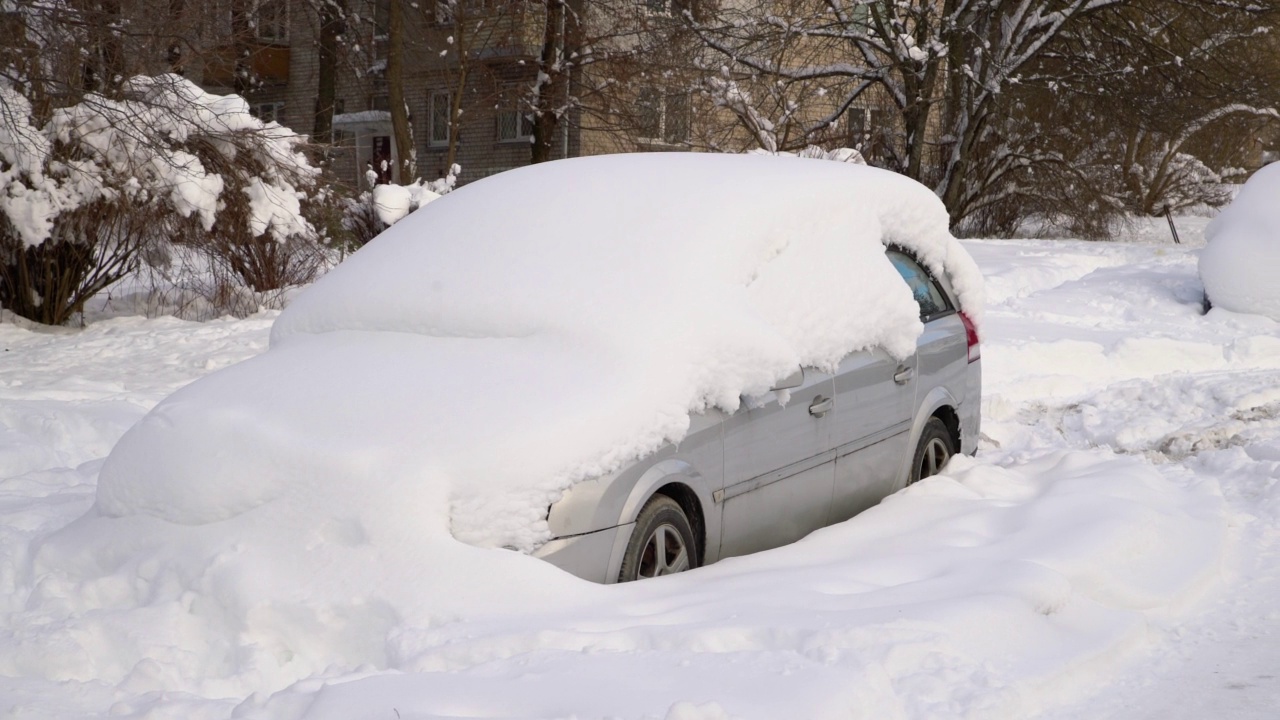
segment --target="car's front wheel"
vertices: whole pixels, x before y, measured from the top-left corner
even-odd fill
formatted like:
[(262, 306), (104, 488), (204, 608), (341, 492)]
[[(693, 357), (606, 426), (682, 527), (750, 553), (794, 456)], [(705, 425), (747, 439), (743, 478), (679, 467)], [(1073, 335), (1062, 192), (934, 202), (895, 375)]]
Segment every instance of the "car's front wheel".
[(938, 473), (956, 452), (951, 435), (945, 424), (938, 417), (931, 417), (923, 430), (913, 458), (909, 482), (913, 483)]
[(682, 507), (673, 499), (665, 495), (655, 495), (647, 502), (638, 515), (635, 527), (624, 556), (618, 581), (623, 582), (677, 573), (697, 566), (697, 553), (691, 524)]

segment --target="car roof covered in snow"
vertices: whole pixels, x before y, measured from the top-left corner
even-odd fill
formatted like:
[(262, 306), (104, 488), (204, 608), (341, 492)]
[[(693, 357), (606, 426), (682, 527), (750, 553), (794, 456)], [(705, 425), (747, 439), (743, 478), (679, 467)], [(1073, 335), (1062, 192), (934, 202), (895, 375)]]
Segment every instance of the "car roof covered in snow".
[[(629, 305), (674, 297), (694, 302), (701, 286), (748, 288), (772, 275), (788, 282), (788, 294), (831, 293), (824, 283), (873, 286), (860, 297), (865, 308), (894, 281), (886, 263), (872, 261), (883, 243), (911, 248), (935, 273), (949, 276), (962, 304), (975, 321), (980, 313), (981, 280), (975, 266), (949, 233), (947, 211), (930, 190), (904, 176), (866, 166), (780, 157), (678, 153), (653, 153), (590, 157), (520, 168), (472, 183), (399, 222), (293, 303), (275, 325), (273, 343), (293, 335), (341, 329), (381, 329), (444, 336), (508, 337), (576, 324), (612, 324)], [(856, 344), (876, 343), (907, 352), (914, 334), (900, 322), (910, 307), (900, 302), (900, 313), (875, 327), (863, 326)], [(807, 281), (790, 285), (792, 268), (809, 276)], [(867, 318), (867, 312), (837, 313)]]

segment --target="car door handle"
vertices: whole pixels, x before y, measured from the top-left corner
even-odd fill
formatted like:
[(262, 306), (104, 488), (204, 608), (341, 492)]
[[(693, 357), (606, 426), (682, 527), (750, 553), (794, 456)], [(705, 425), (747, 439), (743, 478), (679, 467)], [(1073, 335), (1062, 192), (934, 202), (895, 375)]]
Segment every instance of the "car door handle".
[(910, 381), (914, 373), (914, 368), (904, 366), (900, 366), (893, 377), (895, 383), (902, 385)]
[(823, 397), (819, 394), (809, 406), (809, 412), (813, 417), (821, 418), (833, 408), (833, 399)]

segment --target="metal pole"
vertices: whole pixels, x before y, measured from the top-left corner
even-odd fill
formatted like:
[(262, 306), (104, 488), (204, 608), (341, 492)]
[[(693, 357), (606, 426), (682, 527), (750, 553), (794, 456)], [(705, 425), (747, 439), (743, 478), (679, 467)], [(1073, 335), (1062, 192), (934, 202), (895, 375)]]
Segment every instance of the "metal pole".
[(1171, 214), (1170, 205), (1166, 204), (1163, 207), (1163, 213), (1166, 218), (1170, 228), (1173, 239), (1176, 244), (1181, 244), (1178, 232)]

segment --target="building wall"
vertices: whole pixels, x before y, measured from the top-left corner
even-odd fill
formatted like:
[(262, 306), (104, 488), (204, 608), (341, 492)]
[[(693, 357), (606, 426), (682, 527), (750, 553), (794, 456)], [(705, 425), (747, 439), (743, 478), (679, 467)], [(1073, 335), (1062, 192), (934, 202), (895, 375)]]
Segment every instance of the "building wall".
[[(508, 3), (512, 9), (496, 20), (487, 18), (483, 31), (465, 17), (442, 23), (428, 0), (406, 13), (404, 90), (413, 132), (418, 176), (432, 180), (448, 173), (448, 148), (431, 140), (432, 92), (462, 92), (464, 108), (454, 162), (462, 167), (459, 182), (463, 184), (528, 163), (532, 153), (528, 136), (501, 139), (497, 130), (535, 80), (541, 39), (542, 7), (536, 3)], [(757, 146), (756, 140), (734, 121), (732, 114), (689, 89), (700, 81), (673, 57), (670, 68), (648, 73), (602, 65), (591, 66), (590, 72), (627, 77), (633, 92), (687, 93), (685, 132), (674, 137), (650, 137), (643, 129), (645, 113), (643, 98), (619, 93), (607, 107), (578, 112), (560, 127), (552, 158), (622, 152), (706, 149), (737, 152)], [(348, 0), (349, 25), (337, 72), (335, 146), (327, 157), (338, 180), (364, 190), (367, 165), (376, 149), (393, 137), (388, 116), (370, 116), (369, 111), (387, 111), (385, 23), (378, 0)], [(319, 66), (317, 17), (303, 0), (256, 0), (254, 7), (274, 7), (274, 17), (284, 18), (286, 31), (252, 38), (252, 64), (262, 83), (244, 95), (260, 114), (306, 135), (314, 135)], [(186, 31), (198, 37), (202, 57), (183, 57), (182, 69), (186, 76), (214, 92), (233, 92), (224, 57), (231, 46), (226, 30), (231, 4), (251, 0), (214, 0), (206, 3), (187, 4)], [(883, 112), (875, 92), (858, 101), (860, 128), (852, 127), (848, 113), (822, 139), (824, 145), (860, 145), (874, 157), (874, 144), (886, 124), (897, 122), (896, 112)], [(164, 52), (153, 48), (154, 71), (166, 71)], [(830, 103), (812, 103), (812, 113), (830, 113)], [(841, 95), (835, 87), (825, 97), (832, 102)], [(467, 70), (467, 82), (457, 86), (461, 70)], [(664, 131), (674, 117), (664, 111)], [(146, 8), (144, 0), (127, 0)], [(392, 159), (402, 151), (392, 147)]]
[[(533, 4), (515, 3), (519, 11), (477, 30), (475, 22), (440, 22), (427, 10), (410, 12), (406, 18), (404, 92), (413, 130), (418, 176), (431, 180), (447, 174), (447, 146), (431, 142), (431, 93), (463, 93), (464, 104), (454, 162), (462, 167), (459, 183), (470, 182), (506, 169), (528, 164), (531, 154), (529, 137), (501, 139), (498, 132), (500, 117), (518, 107), (519, 93), (531, 85), (536, 76), (537, 24), (542, 19), (530, 10)], [(366, 27), (353, 32), (362, 51), (348, 50), (339, 63), (336, 92), (339, 119), (369, 110), (386, 109), (385, 44)], [(314, 134), (319, 62), (316, 21), (306, 13), (295, 12), (292, 21), (289, 79), (284, 95), (282, 123), (302, 133)], [(351, 125), (352, 135), (334, 138), (340, 147), (332, 162), (339, 179), (364, 187), (364, 162), (375, 137), (392, 137), (389, 119), (381, 128), (364, 122)], [(573, 131), (556, 143), (553, 158), (576, 154), (580, 143)], [(354, 0), (355, 12), (367, 18), (375, 17), (376, 5), (368, 0)], [(467, 72), (467, 81), (459, 88), (458, 79), (463, 64)], [(462, 44), (468, 44), (466, 61), (458, 60)], [(344, 123), (338, 122), (334, 130), (344, 130)]]

